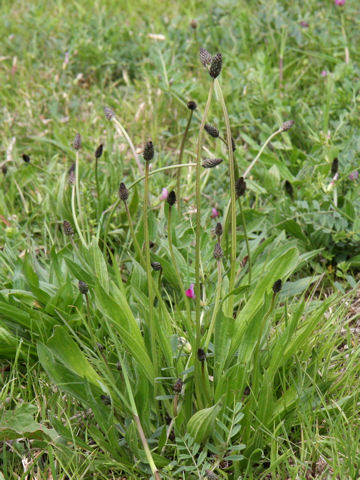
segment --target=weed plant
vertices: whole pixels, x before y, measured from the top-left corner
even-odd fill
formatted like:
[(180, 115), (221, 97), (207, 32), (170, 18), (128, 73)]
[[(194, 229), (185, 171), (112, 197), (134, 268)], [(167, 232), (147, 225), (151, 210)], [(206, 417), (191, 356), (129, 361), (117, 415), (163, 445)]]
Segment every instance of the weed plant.
[[(59, 111), (69, 111), (68, 93), (47, 108), (52, 125), (41, 135), (34, 121), (25, 132), (21, 111), (17, 133), (23, 141), (21, 147), (13, 132), (13, 96), (17, 62), (0, 73), (9, 81), (4, 88), (4, 151), (0, 222), (4, 243), (0, 251), (0, 346), (2, 387), (0, 395), (0, 465), (2, 478), (106, 478), (153, 479), (356, 478), (360, 475), (358, 415), (359, 400), (357, 314), (348, 309), (356, 294), (358, 257), (356, 150), (354, 104), (344, 109), (350, 90), (355, 99), (358, 87), (346, 84), (346, 76), (357, 77), (357, 53), (348, 41), (349, 17), (336, 5), (329, 7), (328, 20), (334, 29), (338, 15), (341, 21), (335, 44), (336, 55), (331, 58), (325, 35), (316, 37), (315, 27), (299, 26), (297, 5), (287, 9), (275, 1), (272, 10), (259, 0), (257, 13), (244, 1), (239, 23), (229, 16), (230, 6), (211, 8), (213, 23), (208, 35), (200, 34), (196, 20), (179, 33), (180, 54), (160, 48), (142, 49), (140, 40), (128, 41), (119, 58), (111, 60), (115, 22), (102, 26), (109, 3), (94, 6), (100, 19), (90, 18), (104, 42), (106, 62), (94, 43), (87, 50), (77, 37), (78, 52), (69, 52), (55, 81), (66, 86), (75, 71), (84, 70), (75, 87), (94, 100), (83, 123), (69, 113), (67, 130), (59, 124)], [(324, 105), (322, 132), (318, 112), (309, 105), (319, 55), (334, 70), (319, 78), (325, 87), (318, 95)], [(135, 112), (127, 96), (142, 74), (149, 99)], [(245, 47), (239, 58), (234, 56), (230, 29), (222, 38), (223, 22), (229, 17)], [(88, 17), (80, 2), (76, 9), (84, 34), (92, 35), (85, 22)], [(25, 22), (41, 17), (34, 7), (24, 7)], [(312, 22), (319, 25), (327, 10), (312, 8)], [(334, 91), (340, 81), (339, 114), (335, 121)], [(336, 143), (341, 129), (349, 135), (341, 150)], [(127, 7), (131, 24), (137, 25), (136, 8)], [(15, 18), (12, 4), (4, 4), (3, 11)], [(254, 64), (243, 52), (255, 47)], [(300, 65), (301, 73), (294, 79), (295, 65)], [(147, 41), (163, 41), (151, 33)], [(91, 124), (102, 125), (97, 136)], [(308, 91), (308, 101), (296, 93)], [(180, 19), (187, 12), (176, 6)], [(68, 12), (61, 1), (56, 8)], [(123, 27), (123, 37), (132, 33)], [(212, 48), (221, 43), (221, 53)], [(258, 39), (265, 26), (267, 35)]]

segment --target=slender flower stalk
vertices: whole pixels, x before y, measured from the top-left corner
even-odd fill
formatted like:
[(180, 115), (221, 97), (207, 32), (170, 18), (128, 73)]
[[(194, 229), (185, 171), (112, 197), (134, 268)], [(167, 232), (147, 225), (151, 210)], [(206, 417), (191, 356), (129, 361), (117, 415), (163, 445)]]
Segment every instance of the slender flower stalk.
[(121, 357), (120, 358), (119, 362), (121, 366), (121, 371), (122, 371), (129, 400), (134, 421), (138, 431), (139, 436), (141, 440), (145, 454), (155, 480), (161, 480), (161, 478), (158, 470), (153, 459), (152, 454), (150, 449), (144, 432), (142, 426), (138, 412), (134, 397), (131, 386), (127, 371), (127, 368)]
[[(75, 160), (75, 182), (73, 186), (73, 194), (75, 190), (75, 192), (78, 208), (79, 223), (80, 223), (84, 232), (85, 232), (84, 221), (82, 213), (81, 203), (80, 199), (79, 164), (79, 151), (82, 145), (81, 137), (79, 133), (77, 133), (74, 141), (73, 146), (75, 150), (76, 159)], [(73, 210), (74, 221), (79, 234), (79, 236), (85, 246), (86, 244), (83, 235), (81, 235), (80, 228), (76, 218), (75, 207)]]
[(101, 156), (102, 156), (103, 150), (103, 144), (100, 144), (97, 148), (95, 152), (95, 179), (96, 183), (97, 203), (97, 207), (98, 205), (97, 212), (97, 213), (99, 217), (101, 201), (100, 194), (100, 189), (98, 175), (98, 161)]
[(126, 141), (127, 141), (132, 152), (136, 163), (138, 167), (141, 174), (145, 173), (144, 172), (143, 167), (139, 159), (132, 141), (127, 132), (121, 123), (115, 115), (114, 111), (110, 108), (105, 106), (104, 111), (105, 116), (110, 122), (111, 120), (114, 124), (115, 128), (120, 135), (125, 137)]
[(196, 299), (195, 297), (196, 305), (196, 339), (195, 352), (200, 348), (200, 338), (201, 334), (200, 327), (200, 301), (201, 297), (200, 284), (200, 244), (201, 222), (201, 210), (200, 183), (201, 161), (201, 151), (204, 133), (204, 128), (209, 110), (214, 88), (214, 81), (212, 78), (210, 85), (207, 102), (205, 108), (200, 127), (198, 137), (196, 157), (196, 236), (195, 259), (195, 289)]
[[(108, 209), (103, 212), (101, 218), (103, 218), (106, 213), (110, 212), (104, 228), (104, 244), (106, 249), (106, 240), (108, 233), (109, 227), (113, 216), (116, 210), (120, 203), (120, 199), (117, 199)], [(147, 174), (149, 177), (155, 174), (172, 169), (177, 169), (187, 167), (195, 167), (197, 163), (188, 163), (184, 164), (180, 164), (163, 167), (153, 170)], [(136, 185), (145, 179), (145, 174), (137, 179), (131, 184), (128, 187), (130, 191), (135, 185)]]
[[(189, 101), (187, 105), (190, 111), (190, 114), (188, 120), (180, 146), (179, 158), (178, 163), (182, 165), (182, 161), (185, 144), (193, 116), (193, 112), (196, 110), (197, 106), (195, 102), (193, 101)], [(177, 200), (177, 205), (178, 211), (180, 214), (181, 210), (181, 194), (180, 189), (181, 173), (181, 169), (178, 169), (177, 174), (176, 194)]]
[(251, 285), (251, 256), (249, 243), (246, 226), (245, 218), (242, 204), (241, 197), (245, 194), (246, 188), (246, 183), (242, 176), (237, 180), (236, 185), (236, 191), (239, 202), (241, 216), (244, 233), (244, 236), (246, 244), (248, 257), (248, 262), (247, 260), (248, 265), (249, 283), (249, 288)]
[(220, 302), (222, 283), (222, 252), (219, 241), (215, 247), (214, 252), (214, 256), (217, 262), (217, 281), (215, 302), (210, 323), (204, 345), (205, 352), (209, 345), (215, 326), (216, 317), (218, 312)]
[[(82, 234), (81, 229), (78, 222), (75, 204), (76, 183), (75, 182), (72, 184), (71, 201), (71, 207), (74, 224), (79, 237), (82, 244), (86, 247), (86, 242)], [(75, 176), (77, 175), (75, 172)], [(76, 167), (75, 170), (77, 170)]]
[(158, 369), (158, 363), (157, 359), (155, 329), (153, 305), (154, 301), (153, 286), (151, 274), (151, 267), (150, 252), (149, 239), (148, 216), (149, 183), (149, 172), (150, 162), (154, 156), (154, 149), (152, 141), (148, 141), (145, 146), (143, 155), (146, 163), (145, 170), (145, 184), (144, 191), (143, 214), (144, 235), (146, 268), (148, 284), (149, 308), (149, 321), (150, 337), (152, 360), (153, 358), (155, 373)]
[(258, 153), (254, 159), (243, 174), (243, 178), (245, 179), (249, 174), (256, 163), (267, 146), (275, 136), (283, 132), (283, 131), (287, 131), (293, 124), (293, 122), (289, 121), (290, 122), (285, 122), (282, 126), (270, 135), (260, 149)]
[[(185, 305), (186, 311), (186, 328), (188, 333), (191, 337), (191, 312), (190, 308), (189, 299), (187, 298), (185, 290), (177, 264), (173, 249), (172, 238), (171, 219), (172, 205), (168, 198), (169, 207), (168, 212), (168, 240), (170, 255), (177, 279)], [(171, 193), (176, 193), (170, 191), (169, 198), (170, 198)]]
[[(229, 291), (232, 292), (234, 288), (235, 281), (236, 259), (236, 211), (235, 178), (234, 158), (232, 144), (232, 139), (230, 127), (230, 123), (227, 109), (219, 81), (216, 78), (215, 83), (215, 87), (222, 107), (224, 119), (226, 124), (227, 142), (229, 158), (230, 185), (231, 201), (231, 241), (230, 270)], [(233, 311), (233, 294), (228, 298), (227, 311), (228, 316), (232, 317)]]

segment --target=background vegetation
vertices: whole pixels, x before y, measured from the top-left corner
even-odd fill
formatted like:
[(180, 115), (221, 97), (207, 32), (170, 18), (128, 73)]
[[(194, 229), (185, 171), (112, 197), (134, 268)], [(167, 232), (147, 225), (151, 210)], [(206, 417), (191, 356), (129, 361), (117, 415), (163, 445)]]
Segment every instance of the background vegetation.
[[(360, 263), (359, 136), (359, 8), (356, 0), (337, 6), (332, 0), (295, 2), (269, 0), (208, 2), (78, 1), (2, 1), (0, 8), (0, 163), (2, 170), (0, 181), (0, 479), (53, 479), (232, 478), (326, 478), (355, 479), (359, 477), (359, 324), (357, 289)], [(247, 178), (247, 191), (236, 204), (236, 262), (231, 262), (231, 230), (225, 220), (230, 196), (228, 151), (225, 143), (205, 135), (203, 157), (220, 157), (225, 161), (215, 169), (201, 170), (201, 339), (195, 340), (195, 299), (183, 294), (195, 283), (196, 177), (194, 166), (181, 169), (181, 212), (170, 206), (161, 198), (162, 190), (176, 190), (176, 169), (165, 169), (149, 178), (149, 195), (144, 195), (144, 144), (151, 138), (156, 148), (151, 170), (178, 164), (179, 149), (189, 117), (188, 100), (197, 102), (185, 145), (183, 163), (195, 163), (199, 130), (211, 80), (199, 59), (199, 47), (223, 54), (223, 68), (219, 80), (229, 114), (236, 166), (241, 176), (267, 139), (286, 121), (294, 119), (294, 127), (273, 137)], [(225, 122), (217, 89), (207, 119), (226, 138)], [(144, 242), (148, 223), (151, 261), (161, 262), (163, 272), (146, 272)], [(213, 259), (216, 222), (223, 223), (222, 260)], [(78, 152), (75, 186), (71, 184), (71, 168), (77, 157), (72, 144), (78, 131), (83, 144)], [(128, 214), (118, 195), (120, 181), (129, 188)], [(125, 128), (140, 159), (140, 169), (121, 127)], [(95, 150), (102, 143), (104, 150), (95, 174)], [(64, 235), (63, 220), (71, 221), (75, 235)], [(111, 106), (117, 118), (109, 122), (102, 109)], [(281, 278), (283, 286), (280, 293), (273, 293), (273, 283)], [(89, 290), (85, 296), (78, 289), (79, 280), (87, 283)], [(235, 290), (229, 288), (231, 268), (236, 272)], [(151, 203), (144, 216), (143, 199)], [(206, 340), (213, 318), (215, 330)], [(204, 348), (205, 360), (194, 346)], [(136, 231), (132, 236), (129, 217)], [(229, 315), (229, 301), (235, 304)]]

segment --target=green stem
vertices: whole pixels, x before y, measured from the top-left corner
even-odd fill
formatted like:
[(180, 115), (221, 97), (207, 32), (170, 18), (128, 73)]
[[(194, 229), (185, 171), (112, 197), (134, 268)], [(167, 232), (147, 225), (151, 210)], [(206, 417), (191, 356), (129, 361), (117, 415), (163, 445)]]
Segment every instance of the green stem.
[(76, 191), (76, 196), (78, 207), (79, 220), (81, 224), (82, 228), (85, 234), (84, 220), (83, 218), (82, 211), (80, 197), (80, 189), (79, 184), (80, 186), (79, 177), (79, 153), (80, 152), (76, 151), (75, 179)]
[[(171, 211), (172, 209), (169, 205), (168, 218), (168, 240), (170, 253), (173, 266), (174, 267), (177, 279), (185, 305), (186, 311), (186, 317), (187, 319), (186, 324), (187, 332), (190, 338), (193, 338), (191, 326), (191, 312), (189, 302), (187, 297), (186, 297), (184, 285), (182, 281), (181, 276), (179, 272), (175, 256), (173, 250), (172, 240), (171, 221)], [(193, 341), (192, 346), (194, 347)]]
[(100, 191), (98, 175), (98, 158), (95, 158), (95, 178), (96, 182), (97, 200), (97, 216), (99, 219), (100, 207), (101, 203), (100, 202)]
[(127, 202), (125, 200), (124, 204), (127, 217), (129, 225), (130, 231), (136, 252), (140, 260), (140, 263), (142, 263), (142, 265), (146, 270), (146, 262), (141, 251), (139, 244), (136, 237), (132, 220), (128, 206)]
[(113, 117), (112, 120), (114, 124), (116, 129), (120, 135), (124, 136), (127, 141), (132, 152), (136, 163), (138, 167), (141, 174), (143, 174), (143, 167), (139, 159), (134, 146), (128, 134), (123, 126), (120, 122), (116, 117)]
[(204, 346), (204, 350), (207, 351), (208, 346), (210, 342), (211, 337), (214, 330), (216, 318), (218, 311), (220, 301), (222, 281), (222, 264), (221, 260), (217, 260), (217, 270), (218, 274), (217, 279), (217, 283), (216, 292), (215, 303), (212, 315)]
[[(222, 91), (219, 81), (216, 78), (215, 83), (217, 92), (219, 96), (220, 103), (222, 107), (224, 119), (225, 120), (227, 137), (227, 143), (229, 158), (230, 184), (231, 200), (231, 254), (230, 259), (231, 263), (230, 268), (230, 273), (229, 290), (231, 293), (234, 289), (236, 265), (236, 205), (235, 178), (234, 159), (232, 145), (232, 141), (229, 117)], [(233, 311), (233, 294), (229, 298), (227, 309), (229, 317), (232, 317)]]
[(75, 183), (72, 187), (71, 203), (73, 220), (74, 222), (75, 228), (82, 243), (85, 247), (87, 246), (78, 223), (77, 218), (75, 206)]
[(248, 262), (247, 260), (248, 265), (249, 283), (249, 288), (251, 285), (251, 277), (252, 279), (251, 272), (251, 258), (249, 242), (248, 238), (246, 225), (244, 213), (242, 203), (240, 197), (239, 199), (239, 203), (240, 207), (241, 217), (244, 233), (248, 257)]
[[(174, 169), (178, 169), (184, 167), (195, 166), (198, 164), (194, 163), (187, 163), (185, 164), (179, 164), (167, 166), (156, 169), (149, 172), (149, 176), (151, 176), (157, 173), (168, 170)], [(146, 176), (141, 176), (131, 184), (128, 188), (129, 190), (139, 183), (146, 178), (144, 177)]]
[(267, 139), (259, 151), (255, 158), (251, 163), (244, 173), (243, 176), (244, 180), (245, 179), (252, 169), (260, 157), (266, 147), (273, 138), (277, 135), (283, 131), (280, 127), (279, 129), (272, 133)]
[[(185, 143), (188, 133), (190, 125), (192, 120), (193, 114), (193, 110), (190, 110), (190, 114), (182, 140), (180, 147), (179, 158), (179, 162), (180, 166), (182, 164), (182, 160)], [(181, 210), (180, 180), (181, 178), (181, 169), (178, 169), (177, 174), (177, 185), (176, 189), (177, 205), (178, 211), (180, 214)]]
[(127, 372), (126, 367), (120, 356), (119, 362), (120, 361), (121, 366), (126, 388), (128, 395), (132, 412), (133, 418), (139, 434), (145, 453), (148, 462), (152, 472), (156, 480), (161, 480), (160, 476), (154, 461), (145, 435), (143, 430), (137, 409), (131, 387)]
[(148, 285), (149, 307), (149, 325), (150, 333), (151, 351), (152, 357), (154, 364), (154, 368), (157, 375), (157, 368), (158, 364), (157, 359), (154, 318), (153, 305), (154, 301), (153, 288), (151, 273), (150, 251), (149, 240), (148, 217), (147, 218), (148, 210), (149, 186), (149, 166), (150, 162), (146, 161), (145, 178), (144, 198), (143, 211), (143, 222), (144, 228), (145, 250), (146, 269)]
[[(283, 131), (281, 128), (271, 134), (267, 139), (260, 149), (258, 153), (254, 159), (245, 171), (243, 175), (242, 175), (244, 179), (248, 176), (254, 166), (259, 159), (264, 150), (269, 143), (275, 136)], [(227, 234), (229, 227), (229, 215), (231, 199), (229, 201), (225, 211), (227, 212), (226, 217), (225, 215), (224, 230), (224, 236), (227, 240)]]
[[(196, 157), (196, 238), (195, 261), (195, 277), (196, 309), (196, 347), (193, 353), (196, 357), (198, 348), (200, 347), (200, 294), (201, 296), (200, 287), (200, 244), (201, 222), (201, 213), (200, 209), (201, 205), (200, 179), (201, 161), (201, 151), (203, 138), (204, 128), (210, 105), (214, 87), (214, 81), (212, 80), (210, 85), (208, 97), (201, 123), (198, 137)], [(195, 371), (195, 377), (199, 377), (198, 376)], [(195, 359), (195, 366), (198, 362)]]
[[(104, 230), (104, 244), (106, 249), (106, 241), (110, 224), (116, 209), (120, 203), (120, 201), (118, 198), (107, 210), (103, 212), (101, 217), (110, 210), (110, 214), (106, 223)], [(188, 163), (184, 164), (180, 164), (163, 167), (153, 170), (149, 173), (149, 177), (157, 173), (167, 170), (171, 169), (175, 169), (185, 167), (191, 167), (196, 166), (196, 163)], [(136, 185), (145, 179), (145, 175), (140, 177), (131, 184), (127, 189), (130, 190)]]

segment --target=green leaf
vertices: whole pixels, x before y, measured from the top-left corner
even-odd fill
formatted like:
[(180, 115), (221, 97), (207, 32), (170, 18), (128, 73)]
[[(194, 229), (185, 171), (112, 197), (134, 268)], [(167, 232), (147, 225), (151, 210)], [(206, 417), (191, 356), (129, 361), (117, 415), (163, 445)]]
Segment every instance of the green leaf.
[(200, 443), (207, 439), (211, 434), (216, 418), (221, 407), (218, 402), (214, 406), (200, 410), (193, 415), (188, 422), (187, 427), (187, 431), (196, 442)]
[(21, 437), (50, 441), (54, 441), (59, 436), (55, 430), (45, 427), (34, 420), (34, 416), (37, 411), (37, 407), (30, 404), (23, 404), (12, 410), (4, 411), (0, 418), (0, 440), (6, 441), (20, 438)]
[(82, 378), (86, 378), (91, 383), (98, 387), (102, 385), (102, 380), (87, 360), (85, 356), (78, 346), (71, 337), (65, 328), (61, 326), (56, 326), (53, 335), (49, 340), (47, 344), (48, 349), (52, 352), (56, 359), (62, 363), (67, 368)]
[(228, 361), (232, 357), (241, 344), (245, 333), (248, 337), (248, 348), (243, 349), (243, 359), (249, 355), (255, 345), (258, 338), (257, 333), (255, 328), (257, 315), (264, 304), (264, 295), (270, 292), (275, 281), (279, 279), (284, 279), (290, 275), (297, 265), (299, 256), (297, 248), (290, 248), (281, 255), (275, 258), (264, 267), (264, 274), (256, 286), (248, 302), (238, 315), (235, 321), (235, 333), (232, 339), (232, 343), (228, 355)]

